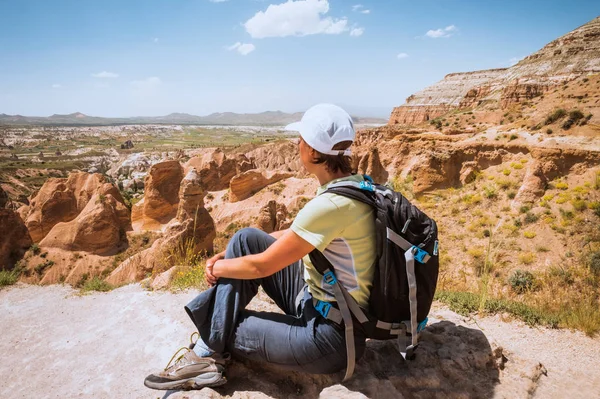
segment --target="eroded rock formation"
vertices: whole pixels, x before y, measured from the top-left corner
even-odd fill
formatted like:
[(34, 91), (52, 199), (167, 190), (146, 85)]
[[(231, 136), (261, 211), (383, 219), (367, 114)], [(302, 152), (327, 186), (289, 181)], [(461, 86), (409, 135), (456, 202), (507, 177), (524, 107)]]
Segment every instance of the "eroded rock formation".
[(293, 177), (293, 173), (276, 171), (268, 171), (255, 169), (244, 172), (232, 178), (230, 184), (230, 193), (229, 198), (230, 202), (236, 202), (248, 198), (268, 185), (272, 184), (289, 177)]
[(241, 153), (234, 156), (226, 156), (222, 149), (217, 149), (202, 156), (198, 156), (190, 159), (184, 166), (186, 171), (192, 168), (196, 169), (203, 184), (208, 191), (216, 191), (223, 190), (229, 187), (230, 180), (236, 175), (255, 168), (254, 162)]
[(9, 198), (0, 186), (0, 270), (7, 269), (12, 269), (17, 261), (22, 258), (27, 249), (31, 246), (32, 241), (28, 231), (24, 223), (19, 214), (12, 210), (4, 208)]
[(155, 164), (150, 169), (144, 181), (145, 191), (143, 199), (132, 207), (132, 223), (135, 230), (158, 230), (176, 216), (179, 199), (179, 192), (180, 184), (183, 178), (183, 168), (177, 160), (173, 160)]
[(30, 205), (21, 207), (18, 212), (23, 218), (34, 242), (39, 242), (50, 232), (55, 225), (61, 222), (68, 222), (75, 219), (88, 204), (91, 198), (96, 195), (106, 197), (110, 195), (123, 206), (124, 202), (121, 195), (115, 186), (107, 182), (103, 175), (97, 174), (91, 174), (84, 172), (72, 172), (68, 178), (49, 178), (35, 195), (29, 199)]
[[(192, 167), (181, 181), (178, 193), (178, 199), (176, 217), (169, 222), (164, 228), (163, 237), (155, 241), (151, 247), (129, 258), (119, 265), (106, 280), (113, 284), (118, 284), (138, 281), (155, 272), (160, 272), (180, 261), (185, 261), (186, 254), (211, 254), (213, 250), (213, 243), (216, 233), (213, 219), (204, 207), (204, 198), (206, 192), (199, 173)], [(189, 266), (180, 264), (176, 266)]]
[(126, 232), (131, 229), (129, 218), (129, 211), (123, 203), (114, 198), (112, 194), (94, 194), (82, 211), (71, 221), (57, 223), (40, 242), (40, 247), (58, 248), (69, 251), (83, 251), (100, 255), (108, 255), (116, 253), (118, 249), (125, 244)]
[(358, 163), (356, 168), (359, 173), (369, 175), (376, 183), (383, 184), (387, 182), (389, 175), (385, 168), (382, 164), (379, 155), (378, 149), (373, 145), (362, 157), (359, 158)]
[(538, 51), (528, 56), (510, 68), (448, 74), (439, 82), (407, 98), (405, 104), (394, 109), (389, 121), (389, 125), (416, 125), (438, 117), (456, 109), (469, 109), (484, 104), (496, 104), (501, 108), (508, 108), (511, 104), (520, 103), (542, 95), (557, 85), (583, 75), (600, 72), (600, 16), (588, 23), (549, 43)]
[(285, 229), (291, 225), (291, 220), (288, 220), (288, 213), (285, 205), (278, 203), (274, 200), (270, 200), (260, 211), (256, 223), (256, 227), (268, 233)]

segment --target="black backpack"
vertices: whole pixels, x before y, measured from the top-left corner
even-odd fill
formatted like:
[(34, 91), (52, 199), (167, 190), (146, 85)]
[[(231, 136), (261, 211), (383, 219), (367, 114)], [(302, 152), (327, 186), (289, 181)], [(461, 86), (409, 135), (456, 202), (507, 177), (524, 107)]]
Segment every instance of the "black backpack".
[[(325, 282), (332, 285), (337, 303), (337, 308), (326, 302), (314, 300), (315, 309), (325, 317), (340, 323), (343, 319), (346, 330), (346, 340), (348, 355), (348, 365), (344, 381), (351, 377), (354, 368), (355, 354), (353, 328), (360, 328), (367, 337), (381, 340), (398, 338), (401, 352), (405, 359), (412, 359), (418, 343), (418, 333), (425, 327), (437, 284), (439, 265), (437, 230), (436, 222), (412, 204), (401, 194), (385, 186), (373, 183), (372, 179), (365, 175), (365, 181), (359, 183), (343, 181), (331, 184), (325, 192), (333, 193), (351, 198), (373, 206), (375, 211), (376, 253), (374, 278), (370, 294), (368, 309), (360, 308), (356, 302), (336, 279), (333, 266), (317, 248), (309, 254), (313, 265), (324, 277)], [(410, 340), (410, 344), (406, 343), (403, 350), (401, 341)]]

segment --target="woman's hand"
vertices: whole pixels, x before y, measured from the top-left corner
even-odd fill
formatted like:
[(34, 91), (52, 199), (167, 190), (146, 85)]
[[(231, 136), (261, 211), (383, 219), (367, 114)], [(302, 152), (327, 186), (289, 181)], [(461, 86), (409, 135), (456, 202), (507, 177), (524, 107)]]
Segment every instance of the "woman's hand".
[(212, 287), (213, 286), (217, 283), (218, 278), (214, 276), (213, 271), (214, 265), (218, 260), (223, 259), (224, 259), (225, 255), (225, 251), (222, 252), (217, 254), (212, 257), (206, 261), (205, 272), (205, 279), (208, 284)]

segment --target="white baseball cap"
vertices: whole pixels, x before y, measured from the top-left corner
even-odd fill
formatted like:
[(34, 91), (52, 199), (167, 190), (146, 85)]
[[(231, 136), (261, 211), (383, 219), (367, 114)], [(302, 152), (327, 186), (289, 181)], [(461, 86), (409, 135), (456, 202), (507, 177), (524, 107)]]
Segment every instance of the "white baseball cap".
[(293, 123), (286, 126), (285, 130), (299, 132), (302, 138), (308, 145), (322, 154), (333, 155), (341, 155), (350, 156), (352, 151), (348, 150), (332, 150), (337, 143), (345, 141), (354, 141), (355, 137), (355, 132), (352, 119), (348, 113), (338, 106), (331, 104), (319, 104), (312, 107), (305, 112), (300, 122)]

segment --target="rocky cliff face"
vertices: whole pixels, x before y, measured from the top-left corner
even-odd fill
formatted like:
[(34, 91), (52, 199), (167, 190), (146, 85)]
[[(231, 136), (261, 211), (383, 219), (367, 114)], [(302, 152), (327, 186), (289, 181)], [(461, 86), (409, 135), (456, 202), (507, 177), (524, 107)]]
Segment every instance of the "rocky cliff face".
[(542, 95), (557, 85), (584, 75), (600, 72), (600, 16), (586, 24), (551, 42), (538, 51), (528, 56), (512, 67), (504, 69), (496, 69), (446, 75), (443, 80), (407, 98), (405, 104), (394, 109), (389, 120), (389, 125), (416, 125), (441, 116), (455, 109), (469, 109), (484, 105), (496, 105), (504, 109), (515, 103), (519, 103)]
[(23, 221), (18, 213), (10, 209), (4, 208), (9, 198), (4, 190), (0, 187), (0, 270), (7, 269), (11, 269), (31, 245), (32, 241), (28, 231)]

